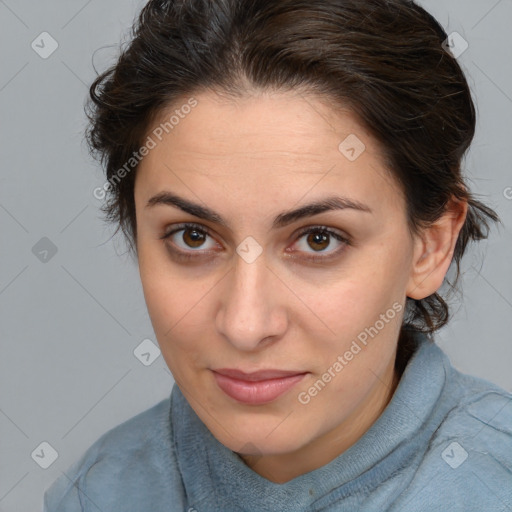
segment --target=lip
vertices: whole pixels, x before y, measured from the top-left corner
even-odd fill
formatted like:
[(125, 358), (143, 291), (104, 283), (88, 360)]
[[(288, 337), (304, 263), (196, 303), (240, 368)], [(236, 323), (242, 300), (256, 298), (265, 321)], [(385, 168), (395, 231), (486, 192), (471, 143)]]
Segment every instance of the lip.
[(212, 371), (217, 384), (224, 393), (233, 399), (244, 404), (257, 405), (268, 403), (273, 401), (288, 391), (304, 378), (308, 372), (287, 371), (279, 370), (264, 370), (248, 373), (234, 369), (220, 369)]

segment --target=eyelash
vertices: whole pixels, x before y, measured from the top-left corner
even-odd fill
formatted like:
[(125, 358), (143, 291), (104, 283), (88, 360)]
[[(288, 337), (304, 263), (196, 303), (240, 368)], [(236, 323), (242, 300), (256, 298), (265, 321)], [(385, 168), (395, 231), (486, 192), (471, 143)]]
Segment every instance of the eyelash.
[[(313, 263), (318, 262), (325, 263), (337, 257), (340, 253), (344, 251), (346, 247), (352, 245), (351, 240), (347, 237), (325, 226), (318, 225), (316, 226), (308, 226), (301, 229), (297, 234), (297, 241), (305, 235), (314, 233), (328, 235), (343, 243), (342, 247), (332, 252), (327, 256), (306, 256), (304, 259)], [(192, 223), (185, 223), (174, 226), (173, 230), (163, 235), (159, 239), (165, 241), (172, 237), (175, 234), (181, 231), (193, 230), (198, 232), (202, 235), (207, 235), (213, 238), (208, 229), (200, 225)], [(204, 252), (196, 251), (186, 252), (180, 249), (172, 248), (166, 244), (168, 248), (173, 254), (176, 259), (184, 262), (204, 257)]]

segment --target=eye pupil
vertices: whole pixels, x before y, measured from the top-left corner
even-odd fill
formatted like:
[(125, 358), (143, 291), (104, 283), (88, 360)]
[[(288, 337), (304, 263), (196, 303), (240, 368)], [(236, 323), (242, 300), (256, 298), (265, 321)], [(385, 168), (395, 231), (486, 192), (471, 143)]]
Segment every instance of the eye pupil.
[[(183, 235), (183, 239), (185, 243), (191, 247), (200, 247), (204, 242), (205, 234), (200, 232), (196, 229), (190, 230), (190, 229), (184, 231)], [(188, 233), (191, 236), (187, 236)], [(186, 239), (190, 239), (190, 241)]]
[(328, 235), (324, 233), (317, 232), (308, 236), (308, 243), (319, 245), (323, 243), (327, 242), (327, 244), (317, 250), (315, 247), (311, 247), (316, 251), (320, 251), (326, 248), (329, 244), (328, 244), (329, 239), (329, 235)]

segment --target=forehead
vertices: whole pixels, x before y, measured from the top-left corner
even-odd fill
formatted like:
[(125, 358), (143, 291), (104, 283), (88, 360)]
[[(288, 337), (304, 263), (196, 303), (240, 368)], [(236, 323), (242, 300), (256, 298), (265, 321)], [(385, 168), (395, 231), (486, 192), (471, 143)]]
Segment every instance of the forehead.
[(198, 157), (205, 156), (209, 158), (229, 153), (231, 155), (240, 152), (252, 158), (265, 158), (268, 153), (290, 155), (290, 153), (322, 157), (326, 149), (337, 149), (340, 142), (352, 134), (364, 140), (367, 150), (371, 152), (377, 152), (377, 144), (351, 111), (340, 107), (335, 110), (321, 97), (295, 91), (281, 92), (254, 92), (239, 98), (229, 97), (210, 91), (195, 95), (196, 106), (178, 119), (172, 114), (182, 109), (189, 102), (186, 97), (169, 108), (161, 112), (153, 124), (162, 126), (173, 116), (176, 124), (163, 135), (175, 151), (193, 151)]
[(281, 202), (284, 198), (299, 200), (301, 196), (329, 191), (357, 195), (359, 200), (385, 203), (384, 190), (396, 196), (398, 189), (385, 168), (378, 143), (348, 109), (335, 109), (320, 97), (294, 92), (254, 93), (240, 99), (232, 99), (209, 91), (193, 96), (195, 106), (190, 109), (181, 107), (191, 103), (187, 97), (160, 113), (148, 132), (148, 136), (153, 138), (156, 145), (142, 161), (137, 172), (136, 189), (144, 196), (171, 187), (190, 192), (203, 191), (206, 186), (211, 194), (222, 193), (225, 201), (238, 195), (261, 205), (263, 200)]

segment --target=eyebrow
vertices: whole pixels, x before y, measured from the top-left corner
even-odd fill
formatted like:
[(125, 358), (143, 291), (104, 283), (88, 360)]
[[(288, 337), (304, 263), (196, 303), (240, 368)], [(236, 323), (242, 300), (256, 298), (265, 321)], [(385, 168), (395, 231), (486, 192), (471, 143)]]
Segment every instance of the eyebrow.
[[(338, 196), (330, 196), (322, 200), (310, 203), (293, 210), (283, 212), (276, 216), (272, 224), (273, 229), (281, 228), (286, 226), (301, 219), (329, 211), (340, 210), (354, 210), (369, 213), (373, 213), (372, 209), (368, 206), (356, 200)], [(229, 228), (229, 224), (215, 211), (207, 207), (205, 207), (169, 192), (162, 192), (149, 199), (145, 208), (149, 208), (160, 205), (174, 206), (189, 214), (207, 221)]]

